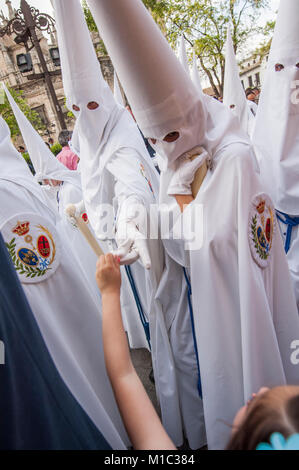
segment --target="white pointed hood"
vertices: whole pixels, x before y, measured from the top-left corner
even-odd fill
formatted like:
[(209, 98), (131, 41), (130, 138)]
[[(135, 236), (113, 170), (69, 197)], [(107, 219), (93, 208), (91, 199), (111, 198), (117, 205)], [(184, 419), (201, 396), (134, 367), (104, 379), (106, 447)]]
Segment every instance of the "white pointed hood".
[[(88, 2), (99, 30), (113, 62), (137, 122), (144, 136), (162, 141), (168, 133), (179, 130), (181, 136), (175, 144), (168, 144), (167, 157), (163, 151), (163, 144), (157, 150), (159, 154), (171, 163), (183, 153), (190, 149), (190, 137), (194, 134), (189, 130), (188, 117), (196, 106), (197, 119), (203, 122), (205, 113), (198, 97), (197, 91), (179, 61), (141, 1), (131, 1), (113, 0), (108, 2), (104, 1), (91, 0)], [(195, 137), (191, 149), (197, 145)], [(204, 125), (201, 132), (204, 134)], [(129, 23), (133, 26), (127, 27)]]
[(91, 103), (97, 103), (101, 111), (101, 119), (99, 122), (99, 133), (103, 132), (104, 127), (115, 104), (111, 90), (102, 75), (100, 64), (94, 49), (91, 38), (82, 10), (79, 0), (53, 0), (52, 3), (55, 13), (58, 42), (62, 70), (64, 90), (67, 98), (67, 106), (76, 116)]
[(195, 53), (195, 51), (193, 51), (193, 61), (191, 73), (191, 78), (193, 83), (197, 89), (201, 92), (203, 92), (202, 88), (201, 81), (197, 65), (197, 57)]
[(27, 118), (23, 113), (11, 95), (5, 84), (2, 84), (13, 112), (17, 121), (20, 130), (34, 168), (36, 172), (35, 179), (36, 177), (37, 182), (41, 182), (45, 179), (50, 179), (62, 181), (66, 181), (77, 186), (79, 189), (81, 186), (79, 173), (68, 170), (64, 165), (62, 165), (56, 158), (38, 133), (33, 127)]
[(114, 96), (115, 100), (119, 105), (124, 106), (125, 103), (124, 102), (123, 96), (121, 91), (117, 75), (115, 71), (114, 72)]
[[(299, 108), (298, 88), (299, 72), (299, 0), (281, 0), (265, 78), (259, 103), (253, 140), (260, 160), (261, 175), (277, 209), (290, 215), (299, 215)], [(275, 70), (276, 63), (284, 67), (279, 71)]]
[[(0, 115), (0, 180), (9, 181), (23, 187), (27, 190), (43, 204), (48, 208), (48, 202), (39, 185), (35, 180), (24, 159), (17, 151), (11, 141), (11, 136), (9, 128), (7, 124)], [(54, 222), (56, 217), (54, 212), (52, 212)]]
[[(164, 167), (171, 166), (176, 159), (186, 152), (200, 145), (206, 147), (210, 154), (214, 154), (219, 148), (236, 141), (248, 141), (245, 135), (238, 128), (237, 121), (223, 105), (205, 96), (200, 94), (183, 68), (153, 19), (140, 0), (88, 0), (93, 16), (113, 62), (137, 122), (145, 137), (156, 139), (155, 150), (161, 156)], [(179, 138), (174, 142), (170, 143), (163, 141), (164, 137), (174, 131), (179, 132)]]
[(181, 35), (179, 43), (178, 54), (179, 59), (181, 64), (183, 65), (184, 69), (189, 76), (190, 73), (188, 59), (186, 48), (185, 39), (183, 35)]
[(226, 45), (225, 66), (224, 87), (223, 100), (223, 104), (233, 111), (233, 113), (238, 116), (242, 127), (247, 133), (248, 129), (248, 110), (245, 93), (240, 79), (238, 66), (234, 50), (230, 29), (228, 27), (227, 34)]

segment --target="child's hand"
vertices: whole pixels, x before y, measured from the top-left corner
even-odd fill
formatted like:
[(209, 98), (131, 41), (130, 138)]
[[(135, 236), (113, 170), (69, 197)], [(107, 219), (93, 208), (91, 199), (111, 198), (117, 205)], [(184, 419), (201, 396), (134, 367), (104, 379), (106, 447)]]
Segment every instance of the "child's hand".
[(104, 256), (102, 255), (99, 259), (97, 263), (96, 272), (96, 277), (97, 283), (102, 295), (107, 294), (120, 294), (121, 280), (120, 268), (119, 263), (119, 258), (111, 254), (111, 253)]

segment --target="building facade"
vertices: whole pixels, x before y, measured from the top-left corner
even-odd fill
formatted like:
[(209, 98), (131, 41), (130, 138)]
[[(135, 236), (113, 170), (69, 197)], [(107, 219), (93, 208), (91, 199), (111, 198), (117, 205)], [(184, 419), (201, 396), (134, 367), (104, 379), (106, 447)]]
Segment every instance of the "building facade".
[(264, 78), (267, 66), (268, 55), (261, 57), (252, 56), (242, 61), (240, 65), (240, 76), (242, 84), (244, 89), (256, 87), (261, 88)]

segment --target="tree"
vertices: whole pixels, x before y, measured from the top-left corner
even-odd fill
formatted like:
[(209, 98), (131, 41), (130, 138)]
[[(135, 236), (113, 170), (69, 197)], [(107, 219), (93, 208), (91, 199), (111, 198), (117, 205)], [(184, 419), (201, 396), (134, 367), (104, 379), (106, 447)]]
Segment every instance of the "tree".
[[(235, 52), (243, 52), (248, 44), (248, 40), (257, 35), (269, 36), (273, 32), (274, 22), (268, 22), (264, 25), (259, 25), (262, 14), (269, 5), (270, 0), (143, 0), (143, 2), (173, 48), (175, 49), (179, 35), (183, 35), (198, 57), (202, 69), (208, 78), (215, 96), (220, 97), (223, 93), (225, 62), (224, 49), (227, 29), (230, 24)], [(82, 3), (88, 27), (92, 31), (98, 31), (91, 13), (85, 0)], [(266, 54), (271, 44), (269, 40), (256, 50), (256, 55)]]
[[(44, 130), (46, 127), (42, 121), (38, 113), (30, 108), (30, 107), (22, 96), (24, 92), (22, 91), (17, 91), (12, 88), (8, 88), (12, 96), (22, 111), (31, 123), (36, 130)], [(1, 115), (8, 125), (10, 129), (12, 138), (18, 135), (21, 135), (18, 125), (8, 100), (5, 93), (1, 95), (0, 108), (0, 113)]]
[[(268, 22), (267, 22), (265, 27), (264, 30), (264, 34), (265, 38), (264, 40), (259, 46), (254, 53), (254, 57), (255, 56), (263, 57), (269, 54), (271, 46), (273, 33), (275, 28), (275, 21), (270, 21)], [(270, 35), (272, 37), (269, 39)]]
[(207, 76), (216, 97), (222, 96), (223, 88), (225, 64), (224, 49), (227, 28), (230, 24), (235, 52), (243, 52), (249, 39), (258, 34), (263, 34), (269, 31), (269, 22), (264, 26), (259, 26), (259, 21), (263, 12), (269, 5), (269, 0), (179, 0), (143, 0), (146, 7), (151, 11), (152, 15), (159, 25), (163, 24), (162, 31), (166, 30), (166, 37), (174, 48), (179, 36), (183, 34), (188, 43), (193, 47), (199, 59), (201, 67)]
[(143, 0), (143, 2), (146, 7), (150, 12), (153, 18), (157, 23), (162, 31), (164, 35), (167, 35), (167, 31), (166, 22), (168, 10), (168, 2), (163, 0)]
[(98, 29), (91, 12), (86, 1), (87, 0), (83, 0), (82, 2), (83, 12), (84, 10), (85, 19), (87, 23), (89, 30), (93, 32), (98, 32)]

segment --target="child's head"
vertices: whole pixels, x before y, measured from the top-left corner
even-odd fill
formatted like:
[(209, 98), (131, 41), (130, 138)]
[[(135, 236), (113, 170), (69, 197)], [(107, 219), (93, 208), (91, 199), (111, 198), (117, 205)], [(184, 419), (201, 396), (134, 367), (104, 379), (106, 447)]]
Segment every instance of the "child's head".
[(281, 386), (270, 389), (263, 389), (244, 407), (237, 413), (234, 423), (231, 439), (227, 447), (228, 450), (255, 450), (258, 444), (262, 442), (269, 442), (270, 436), (275, 432), (280, 433), (286, 438), (295, 433), (299, 433), (299, 386)]

